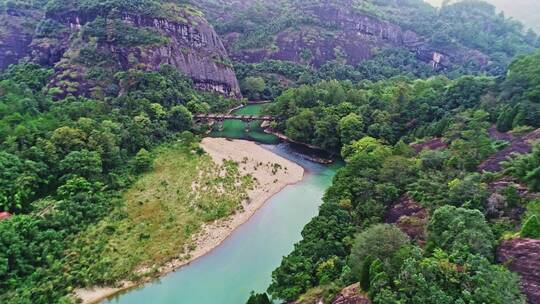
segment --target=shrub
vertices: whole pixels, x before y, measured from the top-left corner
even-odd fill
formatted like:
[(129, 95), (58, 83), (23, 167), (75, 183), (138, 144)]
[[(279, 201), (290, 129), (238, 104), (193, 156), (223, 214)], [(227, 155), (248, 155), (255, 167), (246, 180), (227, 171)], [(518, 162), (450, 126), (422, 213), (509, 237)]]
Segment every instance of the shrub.
[[(371, 227), (358, 235), (355, 240), (349, 259), (349, 264), (354, 272), (359, 278), (366, 275), (365, 273), (370, 266), (363, 265), (376, 259), (381, 260), (384, 264), (389, 264), (391, 258), (400, 248), (409, 243), (409, 237), (396, 227), (388, 224), (379, 224)], [(364, 286), (366, 285), (364, 281)]]
[(141, 149), (136, 155), (134, 159), (133, 160), (133, 168), (135, 172), (136, 173), (140, 173), (148, 171), (152, 166), (153, 160), (153, 159), (150, 153), (145, 149)]
[(521, 230), (520, 235), (521, 237), (526, 238), (540, 239), (540, 220), (537, 215), (532, 215), (534, 216), (530, 216), (524, 224)]

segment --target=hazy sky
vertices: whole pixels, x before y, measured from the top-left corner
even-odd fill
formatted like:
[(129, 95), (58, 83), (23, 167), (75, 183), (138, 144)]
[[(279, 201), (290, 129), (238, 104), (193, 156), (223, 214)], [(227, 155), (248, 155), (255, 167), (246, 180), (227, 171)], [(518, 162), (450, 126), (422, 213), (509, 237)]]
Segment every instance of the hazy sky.
[[(532, 27), (540, 35), (540, 0), (485, 0), (485, 1), (495, 5), (499, 9), (503, 10), (507, 16), (512, 17), (520, 21), (526, 25), (526, 27)], [(434, 5), (440, 5), (444, 0), (424, 0)]]

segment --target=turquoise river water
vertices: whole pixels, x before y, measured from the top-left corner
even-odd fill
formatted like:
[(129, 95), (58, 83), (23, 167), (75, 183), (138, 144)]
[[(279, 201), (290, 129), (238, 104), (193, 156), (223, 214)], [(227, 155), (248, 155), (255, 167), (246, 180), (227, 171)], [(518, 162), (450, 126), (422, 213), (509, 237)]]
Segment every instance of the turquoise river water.
[[(188, 265), (162, 278), (117, 296), (105, 303), (126, 304), (244, 304), (249, 296), (250, 291), (263, 292), (270, 284), (272, 271), (279, 265), (283, 256), (291, 252), (294, 244), (301, 239), (301, 230), (317, 213), (324, 191), (330, 184), (339, 165), (326, 166), (314, 163), (303, 158), (286, 143), (279, 143), (275, 137), (262, 133), (259, 126), (254, 123), (249, 134), (245, 132), (244, 123), (236, 121), (228, 121), (221, 132), (212, 133), (213, 136), (250, 139), (262, 142), (264, 147), (303, 166), (306, 170), (305, 179), (298, 184), (287, 187), (273, 197), (246, 223), (238, 228), (234, 233), (212, 252)], [(236, 113), (255, 114), (260, 111), (262, 105), (251, 105), (237, 111)]]

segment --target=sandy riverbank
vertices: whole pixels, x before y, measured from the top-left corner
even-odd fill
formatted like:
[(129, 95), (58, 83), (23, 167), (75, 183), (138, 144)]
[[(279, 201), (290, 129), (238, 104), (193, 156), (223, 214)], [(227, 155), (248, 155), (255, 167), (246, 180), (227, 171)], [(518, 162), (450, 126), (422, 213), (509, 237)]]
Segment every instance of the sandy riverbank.
[[(257, 210), (263, 206), (265, 202), (288, 185), (294, 184), (302, 180), (305, 170), (297, 164), (267, 150), (253, 142), (241, 140), (230, 140), (222, 138), (204, 138), (201, 143), (201, 147), (208, 153), (216, 164), (220, 164), (225, 160), (232, 160), (239, 164), (240, 171), (244, 174), (249, 174), (255, 178), (257, 182), (254, 188), (248, 191), (249, 199), (243, 203), (243, 211), (227, 218), (206, 224), (200, 233), (193, 237), (196, 247), (190, 254), (189, 258), (173, 260), (159, 268), (157, 276), (162, 276), (190, 263), (207, 254), (219, 245), (241, 225), (249, 220)], [(76, 290), (75, 295), (85, 303), (96, 303), (115, 294), (145, 282), (125, 282), (121, 283), (119, 288), (105, 287)]]

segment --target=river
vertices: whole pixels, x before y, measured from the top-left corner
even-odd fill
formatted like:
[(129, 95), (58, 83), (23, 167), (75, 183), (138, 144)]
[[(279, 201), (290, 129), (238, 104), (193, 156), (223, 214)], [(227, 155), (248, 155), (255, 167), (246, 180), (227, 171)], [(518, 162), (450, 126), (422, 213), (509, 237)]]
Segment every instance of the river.
[[(105, 303), (136, 304), (150, 303), (155, 304), (244, 304), (249, 296), (250, 291), (263, 292), (270, 284), (272, 271), (280, 264), (282, 257), (292, 251), (293, 245), (301, 239), (301, 229), (317, 214), (323, 193), (329, 185), (339, 165), (326, 166), (307, 161), (287, 143), (280, 143), (274, 136), (263, 133), (257, 123), (253, 124), (248, 135), (244, 130), (244, 123), (237, 121), (226, 121), (222, 131), (212, 133), (213, 136), (250, 139), (265, 143), (264, 147), (303, 166), (306, 170), (305, 178), (300, 183), (287, 187), (270, 199), (248, 222), (241, 226), (215, 250), (190, 264), (162, 278), (117, 296)], [(234, 112), (241, 114), (258, 114), (263, 105), (251, 105)]]

